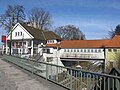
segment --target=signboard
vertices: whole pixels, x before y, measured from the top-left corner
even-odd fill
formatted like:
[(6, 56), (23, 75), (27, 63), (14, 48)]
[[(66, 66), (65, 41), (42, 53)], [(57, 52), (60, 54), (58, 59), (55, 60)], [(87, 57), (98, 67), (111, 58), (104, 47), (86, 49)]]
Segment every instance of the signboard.
[(6, 42), (6, 36), (2, 35), (1, 42)]

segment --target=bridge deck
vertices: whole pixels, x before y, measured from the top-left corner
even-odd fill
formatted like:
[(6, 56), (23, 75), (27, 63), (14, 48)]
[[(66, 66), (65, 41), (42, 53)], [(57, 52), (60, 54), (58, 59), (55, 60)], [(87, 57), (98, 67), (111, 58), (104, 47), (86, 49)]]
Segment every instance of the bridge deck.
[(0, 90), (66, 90), (66, 89), (60, 86), (46, 80), (40, 77), (38, 78), (40, 79), (37, 79), (32, 76), (31, 76), (23, 71), (24, 70), (21, 70), (17, 67), (12, 64), (6, 62), (2, 60), (1, 59), (3, 58), (0, 58)]

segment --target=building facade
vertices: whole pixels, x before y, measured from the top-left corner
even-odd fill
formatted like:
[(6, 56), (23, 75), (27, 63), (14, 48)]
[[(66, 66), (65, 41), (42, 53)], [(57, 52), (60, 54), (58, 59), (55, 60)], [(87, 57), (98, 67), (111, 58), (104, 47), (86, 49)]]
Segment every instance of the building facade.
[[(43, 56), (45, 62), (46, 62), (63, 66), (73, 67), (77, 67), (79, 65), (83, 68), (87, 69), (88, 70), (92, 69), (97, 69), (99, 72), (100, 70), (98, 69), (100, 69), (103, 71), (103, 68), (105, 68), (109, 67), (109, 61), (111, 61), (112, 60), (116, 62), (116, 57), (115, 55), (120, 52), (120, 36), (118, 35), (114, 36), (110, 41), (110, 39), (106, 40), (102, 39), (103, 40), (63, 40), (57, 35), (51, 31), (45, 31), (34, 28), (25, 24), (22, 24), (18, 23), (13, 27), (12, 32), (12, 44), (11, 51), (12, 55), (18, 55), (22, 57), (25, 57), (34, 56), (39, 53), (39, 54)], [(6, 54), (9, 54), (10, 52), (10, 38), (11, 34), (9, 33), (6, 40)], [(97, 67), (102, 67), (102, 69), (101, 68), (100, 68)]]
[[(51, 54), (51, 53), (55, 54), (54, 52), (57, 50), (53, 49), (51, 50), (47, 49), (47, 51), (45, 51), (46, 49), (43, 48), (46, 46), (47, 42), (48, 44), (53, 43), (55, 44), (59, 42), (61, 39), (60, 37), (51, 31), (45, 31), (34, 28), (25, 24), (22, 24), (18, 23), (13, 27), (12, 32), (12, 41), (11, 50), (11, 54), (14, 55), (22, 57), (28, 57), (26, 58), (32, 57), (39, 53), (39, 54), (44, 56), (45, 60), (45, 61), (49, 61), (50, 60), (47, 60), (51, 58), (46, 58), (46, 54), (45, 53)], [(9, 33), (6, 40), (6, 54), (10, 54), (10, 38), (11, 34)]]
[[(89, 70), (90, 68), (92, 69), (96, 69), (95, 72), (96, 70), (100, 71), (98, 67), (101, 67), (102, 72), (104, 71), (103, 68), (105, 68), (105, 72), (107, 70), (109, 69), (106, 69), (110, 67), (111, 60), (112, 61), (114, 62), (114, 66), (116, 66), (117, 58), (116, 58), (120, 52), (120, 36), (118, 35), (114, 36), (112, 39), (100, 40), (63, 40), (58, 44), (49, 44), (48, 42), (47, 47), (50, 48), (57, 47), (58, 49), (58, 53), (59, 53), (57, 57), (61, 60), (64, 65), (70, 67), (79, 65), (84, 68)], [(51, 56), (49, 57), (52, 57), (52, 53)]]

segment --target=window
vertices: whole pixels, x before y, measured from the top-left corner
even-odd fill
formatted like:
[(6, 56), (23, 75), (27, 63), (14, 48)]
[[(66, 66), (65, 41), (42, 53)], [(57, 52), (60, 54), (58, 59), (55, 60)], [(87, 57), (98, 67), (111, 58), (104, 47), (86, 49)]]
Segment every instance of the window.
[(12, 42), (12, 46), (14, 47), (14, 42)]
[(22, 37), (22, 33), (21, 31), (21, 35)]
[(50, 53), (50, 49), (47, 49), (47, 53)]
[(18, 31), (18, 35), (19, 37), (19, 33)]
[(112, 52), (112, 49), (108, 49), (109, 52)]
[(42, 52), (45, 53), (47, 52), (46, 49), (42, 49)]
[(50, 40), (50, 43), (54, 43), (54, 40)]
[(68, 51), (69, 53), (69, 48)]
[(117, 49), (113, 49), (114, 52), (117, 52)]
[(42, 49), (43, 53), (50, 53), (50, 49), (43, 49), (43, 51)]
[(93, 52), (93, 49), (90, 51)]
[(98, 51), (99, 52), (101, 52), (100, 48)]
[(15, 32), (15, 36), (17, 36), (17, 32)]
[(84, 52), (86, 52), (86, 49), (84, 49)]
[(74, 49), (74, 52), (76, 52), (76, 49)]
[(15, 32), (15, 36), (22, 36), (23, 33), (21, 32)]
[(95, 52), (97, 52), (97, 49), (95, 49)]
[(64, 49), (64, 52), (66, 52), (66, 49)]
[(90, 52), (89, 48), (88, 51), (89, 52)]
[(23, 45), (26, 45), (26, 42), (23, 42)]
[(22, 42), (19, 42), (19, 45), (22, 46)]
[(81, 51), (82, 52), (83, 52), (82, 48)]
[(73, 52), (72, 48), (71, 51), (72, 52)]
[(47, 57), (47, 62), (49, 62), (53, 61), (53, 57)]
[(18, 45), (18, 42), (16, 42), (16, 45)]
[(79, 52), (79, 49), (77, 49), (77, 52)]

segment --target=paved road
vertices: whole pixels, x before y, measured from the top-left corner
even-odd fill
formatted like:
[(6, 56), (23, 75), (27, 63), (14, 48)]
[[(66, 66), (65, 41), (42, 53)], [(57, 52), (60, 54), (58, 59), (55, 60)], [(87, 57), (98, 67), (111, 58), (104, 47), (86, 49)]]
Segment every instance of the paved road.
[(24, 72), (18, 68), (14, 66), (14, 65), (4, 61), (0, 58), (0, 90), (67, 90), (62, 87), (57, 85), (42, 78), (39, 78), (39, 80), (35, 78)]

